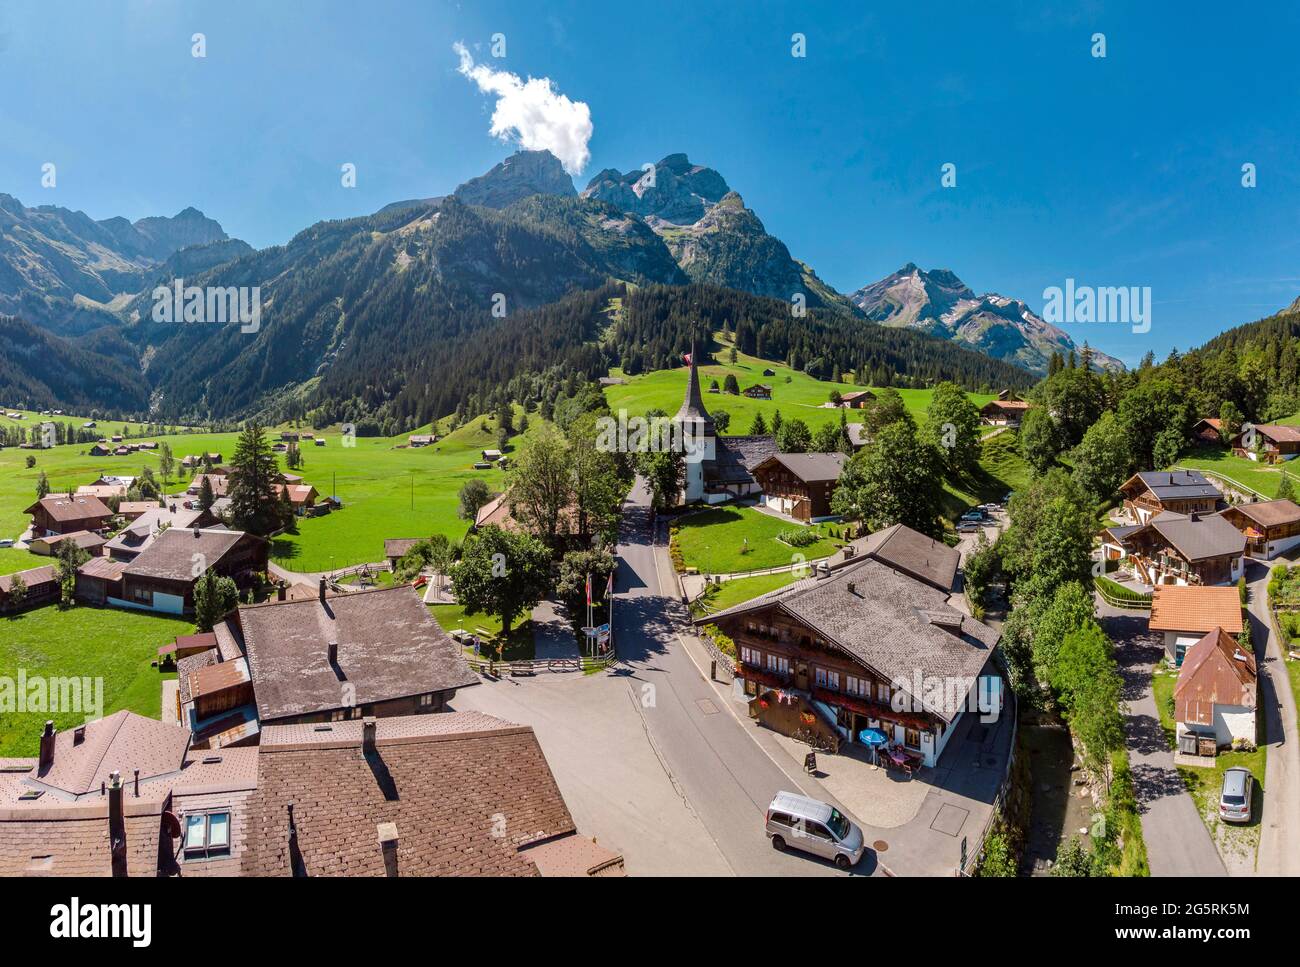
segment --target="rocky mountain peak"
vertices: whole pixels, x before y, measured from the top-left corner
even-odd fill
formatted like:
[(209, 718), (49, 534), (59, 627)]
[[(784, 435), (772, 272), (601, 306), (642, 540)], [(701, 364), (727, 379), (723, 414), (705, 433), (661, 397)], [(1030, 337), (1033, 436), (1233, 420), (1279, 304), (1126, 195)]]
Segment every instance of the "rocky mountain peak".
[(692, 164), (685, 153), (673, 153), (654, 164), (651, 170), (636, 169), (620, 174), (616, 169), (604, 169), (592, 179), (582, 193), (583, 197), (604, 201), (645, 218), (677, 225), (689, 225), (698, 222), (712, 206), (724, 199), (730, 191), (725, 179), (714, 169)]
[(535, 151), (521, 150), (498, 164), (486, 173), (470, 180), (458, 187), (454, 193), (455, 197), (467, 204), (499, 209), (536, 194), (549, 194), (572, 197), (577, 194), (572, 181), (559, 160), (550, 152), (545, 150)]

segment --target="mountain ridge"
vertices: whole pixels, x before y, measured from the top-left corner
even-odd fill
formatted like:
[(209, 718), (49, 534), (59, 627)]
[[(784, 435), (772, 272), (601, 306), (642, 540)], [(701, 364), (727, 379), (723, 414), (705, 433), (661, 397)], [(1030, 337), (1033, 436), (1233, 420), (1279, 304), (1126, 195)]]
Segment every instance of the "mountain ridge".
[[(1067, 333), (1042, 319), (1021, 300), (994, 293), (977, 294), (949, 269), (924, 270), (910, 261), (891, 275), (856, 290), (848, 298), (871, 320), (890, 327), (909, 328), (965, 344), (992, 357), (1012, 362), (1040, 375), (1046, 374), (1053, 352), (1065, 357), (1082, 351)], [(1100, 370), (1125, 369), (1123, 362), (1097, 350), (1091, 350), (1094, 367)]]

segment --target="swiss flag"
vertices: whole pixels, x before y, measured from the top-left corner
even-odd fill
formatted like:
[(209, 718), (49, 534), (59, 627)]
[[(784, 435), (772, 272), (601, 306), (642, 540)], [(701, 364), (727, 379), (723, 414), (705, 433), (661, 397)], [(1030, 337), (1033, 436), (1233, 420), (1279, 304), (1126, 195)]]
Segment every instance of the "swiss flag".
[(684, 353), (682, 357), (685, 363), (689, 366), (691, 363), (691, 353)]

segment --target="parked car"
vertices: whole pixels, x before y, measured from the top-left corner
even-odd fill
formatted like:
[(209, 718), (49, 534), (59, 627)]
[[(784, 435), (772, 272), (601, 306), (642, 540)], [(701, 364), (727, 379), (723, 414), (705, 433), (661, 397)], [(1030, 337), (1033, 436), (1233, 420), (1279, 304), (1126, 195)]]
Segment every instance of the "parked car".
[(957, 525), (955, 530), (959, 533), (974, 533), (981, 529), (979, 522), (962, 519)]
[(0, 539), (0, 548), (9, 548), (14, 546), (15, 541), (12, 539)]
[(1249, 769), (1242, 767), (1233, 767), (1225, 770), (1219, 804), (1219, 816), (1226, 821), (1241, 822), (1249, 822), (1252, 816), (1253, 776)]
[(829, 804), (794, 793), (782, 791), (772, 801), (766, 813), (766, 833), (776, 850), (783, 851), (789, 846), (832, 861), (842, 869), (850, 869), (860, 860), (865, 850), (864, 838), (861, 829)]

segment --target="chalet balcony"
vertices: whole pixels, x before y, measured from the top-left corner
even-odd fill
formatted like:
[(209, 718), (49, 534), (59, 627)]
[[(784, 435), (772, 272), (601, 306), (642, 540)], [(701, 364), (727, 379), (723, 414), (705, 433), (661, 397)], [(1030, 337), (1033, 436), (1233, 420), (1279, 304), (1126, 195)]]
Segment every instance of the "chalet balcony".
[(745, 679), (770, 688), (787, 689), (791, 687), (793, 680), (793, 674), (776, 672), (741, 662), (738, 667), (738, 671)]

